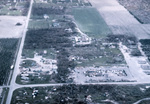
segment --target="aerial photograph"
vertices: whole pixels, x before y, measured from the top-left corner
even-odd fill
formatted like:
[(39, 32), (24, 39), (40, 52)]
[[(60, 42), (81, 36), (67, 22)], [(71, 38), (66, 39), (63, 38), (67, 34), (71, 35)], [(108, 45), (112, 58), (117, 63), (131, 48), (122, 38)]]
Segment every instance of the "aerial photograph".
[(150, 0), (0, 0), (0, 104), (150, 104)]

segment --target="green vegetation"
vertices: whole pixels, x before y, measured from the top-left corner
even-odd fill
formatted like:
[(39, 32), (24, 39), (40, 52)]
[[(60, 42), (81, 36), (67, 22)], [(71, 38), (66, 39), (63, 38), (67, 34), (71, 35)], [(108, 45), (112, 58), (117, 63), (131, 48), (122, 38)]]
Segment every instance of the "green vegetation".
[(20, 15), (26, 16), (27, 14), (30, 3), (29, 1), (23, 2), (14, 3), (13, 1), (7, 0), (4, 1), (5, 0), (3, 0), (1, 1), (0, 2), (0, 15), (4, 15), (17, 16), (22, 16)]
[(72, 2), (77, 3), (78, 3), (78, 0), (72, 0)]
[(107, 25), (103, 19), (95, 8), (73, 8), (72, 13), (75, 19), (75, 21), (80, 29), (81, 29), (81, 31), (87, 34), (92, 37), (97, 38), (101, 38), (106, 36), (110, 33), (111, 33)]
[(9, 75), (11, 65), (13, 65), (15, 61), (15, 55), (18, 43), (18, 39), (0, 39), (0, 60), (1, 58), (0, 63), (0, 74), (1, 72), (0, 81), (0, 85), (3, 85), (1, 84), (6, 83)]
[[(42, 74), (43, 73), (40, 74), (39, 73), (32, 75), (31, 73), (29, 76), (29, 81), (22, 81), (21, 76), (22, 75), (18, 75), (16, 79), (16, 83), (21, 84), (26, 84), (24, 85), (29, 84), (41, 84), (52, 83), (56, 83), (54, 80), (54, 75), (51, 75), (47, 74), (46, 76), (46, 73)], [(35, 76), (36, 75), (38, 76)]]
[[(52, 59), (56, 59), (56, 51), (52, 48), (48, 48), (50, 49), (43, 49), (45, 50), (41, 49), (23, 49), (22, 56), (22, 58), (34, 58), (35, 53), (37, 53), (37, 54), (42, 56), (42, 57), (46, 58), (50, 59), (48, 58)], [(43, 52), (46, 51), (46, 53)]]
[(34, 58), (34, 51), (36, 50), (32, 49), (23, 49), (22, 54), (22, 58), (27, 58), (25, 57), (30, 58)]
[(138, 104), (149, 104), (150, 102), (150, 100), (145, 100), (143, 101), (142, 101)]
[[(150, 88), (146, 88), (146, 85), (138, 85), (134, 86), (130, 85), (66, 85), (62, 86), (50, 87), (45, 87), (27, 88), (23, 88), (15, 90), (13, 94), (12, 102), (11, 102), (12, 104), (17, 103), (24, 103), (26, 102), (34, 104), (42, 104), (40, 103), (48, 104), (46, 103), (55, 104), (57, 103), (62, 104), (82, 104), (95, 103), (108, 104), (111, 102), (105, 102), (106, 99), (112, 100), (119, 103), (120, 104), (132, 104), (137, 101), (144, 98), (150, 97)], [(34, 99), (32, 93), (36, 91), (34, 90), (38, 90), (37, 94), (36, 92), (35, 94), (35, 98)], [(139, 89), (142, 88), (146, 90), (142, 91)], [(89, 96), (91, 96), (90, 98), (91, 100), (88, 99)], [(26, 94), (23, 93), (28, 93)], [(26, 98), (28, 99), (25, 99)]]
[[(112, 48), (110, 49), (108, 48), (109, 46), (102, 45), (101, 37), (104, 41), (106, 37), (111, 32), (103, 19), (99, 14), (99, 12), (95, 9), (90, 7), (78, 8), (75, 7), (70, 9), (70, 4), (64, 3), (60, 2), (62, 1), (53, 0), (52, 2), (58, 2), (55, 4), (51, 3), (38, 3), (34, 3), (33, 6), (31, 16), (31, 20), (30, 20), (26, 37), (23, 51), (22, 55), (23, 57), (21, 58), (34, 58), (34, 54), (36, 53), (43, 57), (48, 57), (53, 59), (53, 58), (57, 60), (57, 75), (56, 72), (53, 78), (49, 78), (49, 82), (54, 79), (55, 82), (65, 83), (66, 82), (71, 82), (71, 78), (69, 79), (70, 72), (78, 65), (79, 66), (91, 66), (98, 65), (98, 66), (111, 64), (125, 64), (124, 59), (122, 55), (117, 46), (116, 45), (116, 49)], [(76, 28), (76, 24), (77, 22), (77, 27), (79, 27), (81, 31), (92, 37), (91, 44), (89, 45), (78, 46), (77, 47), (75, 38), (79, 35), (79, 37), (84, 34), (79, 33)], [(28, 82), (26, 83), (32, 83), (40, 81), (39, 79), (43, 77), (42, 75), (38, 75), (39, 78), (31, 76), (29, 78), (25, 78), (30, 81)], [(55, 52), (52, 52), (52, 54), (48, 54), (44, 55), (42, 51), (46, 50), (50, 50), (48, 49), (54, 49)], [(77, 0), (73, 0), (73, 4), (75, 4), (79, 6), (78, 4), (85, 5), (83, 0), (79, 3), (79, 1)], [(87, 36), (82, 36), (82, 41), (80, 42), (83, 42), (85, 37)], [(120, 57), (119, 61), (114, 57)], [(71, 2), (67, 0), (63, 2)], [(32, 77), (33, 81), (30, 80)], [(74, 19), (71, 17), (74, 16)], [(72, 21), (75, 19), (75, 22)], [(57, 4), (59, 2), (60, 5)], [(91, 3), (86, 3), (89, 4)]]
[(1, 9), (0, 10), (0, 15), (9, 15), (16, 16), (21, 15), (21, 12), (18, 10), (11, 10), (7, 9), (10, 7), (8, 6), (6, 6)]
[(122, 54), (118, 47), (117, 43), (112, 45), (105, 43), (107, 44), (103, 45), (102, 42), (97, 40), (94, 44), (94, 41), (93, 44), (86, 46), (78, 47), (74, 47), (70, 49), (72, 50), (69, 50), (69, 53), (73, 56), (75, 57), (75, 61), (77, 64), (77, 66), (87, 67), (88, 66), (106, 66), (119, 65), (126, 64), (126, 63)]
[(123, 64), (126, 64), (125, 61), (117, 61), (114, 59), (112, 58), (114, 57), (108, 57), (104, 56), (100, 58), (97, 58), (89, 60), (82, 60), (80, 64), (79, 62), (77, 65), (83, 67), (88, 67), (89, 65), (89, 67), (94, 65), (95, 66), (111, 66)]
[(142, 49), (147, 57), (148, 57), (149, 62), (150, 60), (150, 39), (142, 39), (144, 40), (140, 40), (140, 41), (142, 45), (142, 47), (141, 45)]
[(36, 61), (32, 60), (23, 60), (20, 66), (27, 68), (32, 67), (37, 65)]
[[(66, 82), (69, 74), (70, 73), (70, 69), (73, 69), (75, 67), (74, 62), (69, 60), (68, 58), (69, 54), (66, 49), (72, 47), (72, 42), (67, 38), (72, 34), (67, 33), (64, 29), (50, 28), (52, 29), (47, 29), (33, 30), (29, 30), (27, 33), (24, 46), (24, 50), (29, 50), (29, 52), (33, 50), (43, 50), (43, 51), (47, 49), (55, 49), (53, 50), (57, 51), (57, 60), (58, 60), (57, 64), (58, 68), (57, 70), (58, 74), (56, 76), (55, 80), (58, 82)], [(55, 57), (56, 55), (51, 52), (50, 56)], [(25, 56), (25, 51), (23, 55)], [(49, 56), (49, 54), (46, 56), (45, 57)], [(31, 56), (33, 53), (32, 51)]]
[(42, 20), (31, 20), (29, 23), (29, 24), (28, 28), (31, 29), (48, 29), (49, 28), (51, 23), (48, 21), (44, 19), (40, 19)]
[(64, 47), (68, 47), (72, 46), (72, 42), (67, 38), (68, 36), (69, 38), (70, 34), (66, 33), (64, 29), (61, 29), (53, 28), (51, 29), (45, 29), (33, 30), (29, 30), (27, 33), (25, 41), (24, 49), (44, 49), (53, 48), (60, 49)]
[(7, 97), (9, 89), (10, 88), (4, 88), (3, 87), (2, 92), (0, 95), (1, 95), (0, 98), (0, 103), (2, 104), (6, 104)]
[(33, 3), (32, 14), (34, 16), (43, 16), (45, 14), (51, 15), (49, 14), (63, 15), (65, 13), (65, 9), (67, 8), (63, 7), (57, 6), (50, 5), (52, 4), (48, 4), (44, 3), (46, 4), (42, 3), (44, 4), (40, 3), (35, 3), (34, 5)]
[(4, 96), (5, 94), (4, 99), (4, 100), (3, 104), (6, 104), (7, 96), (8, 96), (9, 88), (3, 88), (3, 93), (5, 93)]

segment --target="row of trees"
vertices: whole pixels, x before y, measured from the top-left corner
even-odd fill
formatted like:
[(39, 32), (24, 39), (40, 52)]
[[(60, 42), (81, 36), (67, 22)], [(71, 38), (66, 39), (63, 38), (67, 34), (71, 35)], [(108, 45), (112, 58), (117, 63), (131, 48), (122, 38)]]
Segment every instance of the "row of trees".
[(144, 39), (140, 40), (140, 41), (142, 45), (142, 49), (148, 58), (149, 62), (150, 60), (150, 39)]
[(39, 4), (34, 4), (33, 6), (32, 13), (33, 15), (37, 15), (40, 16), (46, 14), (51, 15), (49, 14), (63, 15), (65, 12), (66, 8), (64, 7), (57, 7), (59, 6), (55, 7), (57, 6), (47, 5), (43, 7), (43, 5)]
[(1, 86), (4, 82), (4, 84), (6, 83), (9, 76), (10, 70), (10, 68), (13, 63), (15, 56), (14, 58), (16, 50), (18, 41), (17, 39), (1, 39), (0, 42), (0, 84)]

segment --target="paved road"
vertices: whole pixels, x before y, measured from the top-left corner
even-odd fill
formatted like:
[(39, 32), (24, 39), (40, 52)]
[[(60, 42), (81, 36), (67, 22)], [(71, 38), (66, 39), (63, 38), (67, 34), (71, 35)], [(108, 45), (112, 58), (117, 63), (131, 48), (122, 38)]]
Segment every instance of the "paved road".
[(14, 84), (15, 87), (14, 90), (19, 88), (28, 87), (41, 87), (56, 86), (60, 86), (73, 84), (78, 85), (138, 85), (142, 84), (140, 85), (146, 84), (150, 84), (150, 80), (149, 82), (106, 82), (92, 83), (63, 83), (49, 84), (32, 84), (26, 85)]
[(21, 57), (22, 50), (23, 48), (26, 35), (26, 33), (29, 21), (32, 8), (33, 0), (31, 0), (28, 14), (26, 21), (25, 28), (24, 29), (22, 38), (20, 46), (18, 53), (18, 55), (16, 61), (14, 70), (10, 85), (10, 87), (8, 88), (10, 88), (7, 99), (6, 104), (10, 104), (12, 95), (13, 92), (16, 87), (15, 85), (16, 85), (15, 81), (19, 71), (19, 65)]
[(143, 101), (149, 101), (150, 99), (150, 98), (146, 98), (142, 99), (132, 104), (139, 104)]

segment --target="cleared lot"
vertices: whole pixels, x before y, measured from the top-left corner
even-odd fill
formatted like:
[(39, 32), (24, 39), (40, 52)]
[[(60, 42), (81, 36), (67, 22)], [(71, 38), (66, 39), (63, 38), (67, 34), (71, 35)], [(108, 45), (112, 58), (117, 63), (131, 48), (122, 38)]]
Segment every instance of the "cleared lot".
[[(20, 16), (19, 17), (15, 16), (0, 16), (0, 28), (1, 26), (0, 31), (0, 38), (17, 38), (21, 37), (22, 33), (24, 28), (25, 22), (26, 17)], [(16, 24), (19, 23), (21, 24), (17, 26)]]

